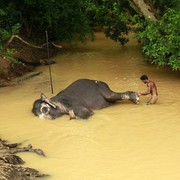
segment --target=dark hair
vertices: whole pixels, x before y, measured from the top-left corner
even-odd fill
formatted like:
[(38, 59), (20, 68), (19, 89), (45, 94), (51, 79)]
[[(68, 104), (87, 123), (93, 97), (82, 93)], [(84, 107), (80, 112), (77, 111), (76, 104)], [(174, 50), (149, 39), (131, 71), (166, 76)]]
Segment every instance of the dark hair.
[(148, 76), (147, 75), (143, 75), (139, 78), (142, 80), (148, 80)]

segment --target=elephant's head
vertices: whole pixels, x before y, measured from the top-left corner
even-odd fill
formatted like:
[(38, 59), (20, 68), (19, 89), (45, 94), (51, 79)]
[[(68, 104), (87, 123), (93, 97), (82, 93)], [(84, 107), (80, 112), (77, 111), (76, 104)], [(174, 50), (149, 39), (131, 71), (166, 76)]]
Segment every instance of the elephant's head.
[(127, 95), (129, 100), (136, 104), (139, 104), (140, 100), (139, 102), (140, 99), (136, 92), (131, 91), (127, 91), (126, 94)]
[(34, 114), (35, 115), (41, 118), (46, 119), (54, 119), (58, 117), (59, 117), (65, 113), (62, 110), (61, 112), (60, 106), (56, 103), (49, 99), (42, 93), (41, 96), (41, 98), (35, 101), (33, 105), (32, 111)]

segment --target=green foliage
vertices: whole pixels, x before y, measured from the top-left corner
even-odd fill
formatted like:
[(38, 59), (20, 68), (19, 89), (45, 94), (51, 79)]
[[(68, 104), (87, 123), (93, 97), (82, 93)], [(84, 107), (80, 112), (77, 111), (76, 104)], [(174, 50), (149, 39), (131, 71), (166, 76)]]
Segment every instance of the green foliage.
[(95, 18), (94, 16), (95, 21), (98, 25), (104, 32), (106, 36), (115, 41), (123, 45), (127, 42), (128, 42), (128, 39), (123, 35), (128, 34), (128, 19), (129, 17), (125, 12), (123, 8), (124, 8), (126, 4), (123, 3), (126, 1), (113, 0), (115, 1), (104, 0), (100, 0), (95, 2), (96, 7)]
[(173, 9), (179, 10), (180, 8), (180, 1), (178, 0), (161, 0), (164, 5), (165, 3), (166, 7)]
[(19, 63), (20, 63), (17, 59), (13, 58), (12, 54), (16, 52), (15, 50), (8, 48), (6, 51), (5, 55), (4, 56), (12, 62), (16, 64)]
[[(2, 52), (5, 42), (10, 38), (12, 34), (16, 34), (18, 33), (23, 36), (39, 43), (45, 42), (45, 31), (48, 31), (50, 41), (55, 41), (68, 42), (70, 45), (79, 42), (85, 43), (88, 38), (94, 39), (93, 28), (97, 27), (104, 31), (105, 36), (123, 45), (129, 40), (125, 36), (129, 30), (128, 25), (132, 22), (131, 15), (136, 13), (130, 6), (128, 0), (79, 0), (43, 0), (0, 0), (0, 51)], [(146, 2), (152, 4), (154, 12), (160, 20), (152, 22), (147, 19), (146, 20), (138, 19), (139, 24), (138, 28), (139, 32), (137, 37), (142, 43), (143, 52), (151, 58), (152, 62), (160, 66), (170, 65), (175, 70), (180, 69), (179, 54), (179, 41), (180, 36), (179, 32), (180, 24), (180, 12), (178, 6), (178, 0), (147, 0)], [(6, 50), (8, 57), (12, 54), (12, 50)], [(163, 12), (169, 7), (173, 8), (177, 10), (168, 9), (166, 13)]]
[(15, 10), (13, 5), (12, 3), (8, 3), (7, 5), (7, 1), (3, 1), (0, 7), (3, 9), (0, 9), (0, 40), (1, 46), (2, 44), (2, 43), (6, 41), (11, 35), (19, 32), (20, 28), (21, 17), (20, 13)]
[(17, 11), (21, 12), (23, 19), (23, 30), (27, 35), (29, 37), (37, 40), (39, 36), (42, 42), (44, 42), (45, 33), (46, 29), (49, 33), (50, 40), (56, 40), (63, 41), (71, 43), (78, 42), (78, 41), (85, 42), (88, 36), (92, 37), (92, 29), (89, 25), (89, 21), (86, 16), (87, 14), (86, 5), (88, 1), (78, 0), (72, 0), (74, 1), (69, 0), (63, 1), (65, 0), (21, 0), (21, 6), (19, 6), (19, 2), (15, 3)]
[(150, 57), (152, 63), (156, 64), (157, 66), (162, 67), (167, 65), (172, 67), (173, 70), (177, 70), (180, 69), (180, 11), (176, 11), (169, 8), (159, 21), (153, 21), (153, 22), (148, 19), (145, 20), (147, 21), (143, 21), (140, 23), (138, 28), (139, 32), (137, 36), (141, 43), (143, 52), (149, 57)]
[(10, 38), (12, 34), (18, 34), (19, 31), (21, 27), (20, 23), (18, 23), (20, 18), (21, 17), (17, 15), (19, 14), (13, 9), (12, 4), (9, 4), (9, 6), (5, 6), (4, 9), (0, 9), (0, 43), (0, 50), (1, 54), (3, 51), (3, 56), (7, 58), (13, 62), (15, 63), (19, 62), (14, 58), (12, 58), (12, 54), (14, 53), (14, 50), (7, 48), (8, 49), (4, 49), (4, 45), (6, 41)]
[(10, 1), (1, 0), (2, 6), (1, 6), (0, 14), (1, 18), (0, 23), (1, 27), (4, 27), (2, 33), (4, 37), (6, 33), (5, 40), (9, 36), (8, 33), (12, 34), (13, 29), (11, 28), (18, 22), (21, 26), (21, 33), (25, 36), (33, 41), (43, 42), (44, 44), (45, 38), (45, 31), (48, 30), (49, 34), (50, 41), (56, 40), (68, 42), (79, 42), (77, 41), (85, 42), (88, 37), (93, 37), (93, 33), (92, 29), (89, 25), (89, 21), (87, 17), (87, 4), (90, 0), (75, 0), (73, 1), (69, 0), (63, 1), (65, 0), (17, 0), (19, 1), (9, 0)]
[(16, 1), (12, 0), (7, 1), (5, 0), (1, 0), (2, 4), (0, 12), (0, 16), (3, 16), (2, 21), (4, 22), (0, 23), (4, 28), (2, 32), (4, 39), (7, 39), (13, 31), (12, 27), (17, 23), (21, 26), (20, 33), (34, 41), (36, 40), (39, 43), (45, 41), (45, 31), (47, 30), (49, 34), (50, 41), (59, 40), (57, 41), (72, 43), (80, 42), (85, 43), (88, 38), (94, 39), (93, 27), (95, 25), (103, 29), (106, 36), (124, 45), (127, 41), (127, 38), (122, 37), (128, 32), (127, 21), (128, 23), (128, 16), (124, 12), (124, 7), (129, 6), (126, 0), (119, 1), (119, 0), (65, 0), (20, 0)]

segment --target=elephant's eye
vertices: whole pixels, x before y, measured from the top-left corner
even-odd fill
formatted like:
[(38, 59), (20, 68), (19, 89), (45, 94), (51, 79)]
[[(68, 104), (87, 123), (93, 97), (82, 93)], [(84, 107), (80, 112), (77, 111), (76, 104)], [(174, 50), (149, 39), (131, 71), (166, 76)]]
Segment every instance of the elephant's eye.
[(48, 108), (47, 107), (43, 107), (42, 109), (42, 113), (47, 114), (48, 112)]
[(47, 105), (43, 104), (42, 103), (41, 110), (40, 108), (41, 113), (46, 114), (48, 114), (50, 110), (50, 107), (46, 104)]

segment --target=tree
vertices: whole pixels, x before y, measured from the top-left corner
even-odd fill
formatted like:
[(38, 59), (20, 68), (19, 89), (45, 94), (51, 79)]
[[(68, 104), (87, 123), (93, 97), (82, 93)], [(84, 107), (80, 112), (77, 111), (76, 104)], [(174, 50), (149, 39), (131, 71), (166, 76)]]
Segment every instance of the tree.
[[(4, 57), (4, 53), (10, 59), (15, 62), (18, 62), (13, 58), (12, 57), (12, 53), (15, 52), (11, 49), (7, 48), (4, 46), (6, 42), (11, 36), (13, 34), (14, 34), (18, 33), (21, 27), (20, 23), (19, 22), (20, 17), (19, 15), (14, 9), (11, 3), (7, 6), (0, 6), (3, 9), (0, 9), (0, 43), (0, 55), (2, 54)], [(0, 4), (3, 5), (4, 5), (4, 3)]]
[[(46, 30), (48, 30), (50, 35), (49, 37), (53, 40), (57, 40), (69, 42), (79, 41), (84, 42), (87, 37), (85, 36), (87, 35), (92, 37), (92, 29), (89, 25), (89, 21), (86, 17), (87, 12), (86, 11), (86, 1), (78, 0), (71, 1), (69, 0), (63, 1), (65, 0), (22, 0), (16, 1), (11, 0), (7, 1), (3, 1), (2, 11), (7, 10), (7, 7), (13, 7), (7, 13), (12, 16), (11, 20), (21, 25), (21, 29), (20, 33), (29, 38), (40, 41), (44, 35)], [(14, 18), (13, 12), (19, 15), (19, 18)], [(8, 24), (4, 16), (3, 21), (4, 24)]]
[(18, 36), (23, 36), (26, 40), (30, 40), (32, 43), (41, 44), (45, 42), (45, 31), (47, 30), (49, 34), (49, 40), (52, 41), (57, 40), (55, 41), (65, 42), (73, 44), (80, 42), (84, 43), (88, 37), (93, 38), (93, 33), (92, 29), (89, 24), (89, 20), (86, 18), (87, 12), (87, 6), (86, 1), (78, 0), (71, 1), (69, 0), (63, 1), (65, 0), (20, 0), (16, 1), (10, 0), (1, 0), (0, 3), (0, 40), (0, 53), (3, 57), (5, 56), (13, 60), (11, 56), (12, 56), (13, 50), (7, 47), (14, 37), (18, 37), (18, 39), (23, 39)]
[(155, 10), (154, 11), (154, 6), (152, 6), (152, 3), (148, 3), (142, 0), (129, 0), (129, 1), (131, 5), (135, 10), (136, 11), (140, 14), (140, 13), (145, 17), (147, 17), (154, 21), (157, 20), (157, 14)]
[(127, 42), (128, 42), (128, 37), (127, 39), (124, 35), (128, 34), (129, 26), (128, 28), (129, 21), (129, 17), (127, 12), (125, 8), (130, 5), (129, 4), (127, 1), (123, 0), (122, 1), (116, 0), (101, 0), (95, 1), (97, 0), (93, 1), (92, 0), (93, 5), (91, 11), (89, 11), (89, 14), (91, 14), (90, 19), (93, 19), (94, 26), (98, 27), (99, 28), (105, 33), (106, 37), (107, 37), (123, 45)]
[[(7, 50), (4, 45), (6, 41), (10, 42), (9, 38), (16, 35), (18, 33), (27, 39), (31, 40), (32, 42), (41, 43), (45, 41), (45, 31), (48, 31), (50, 41), (54, 41), (54, 40), (71, 44), (75, 44), (79, 42), (85, 43), (88, 38), (94, 39), (93, 29), (97, 27), (103, 31), (107, 37), (123, 45), (128, 41), (126, 36), (130, 30), (129, 26), (132, 22), (133, 16), (139, 16), (138, 21), (139, 26), (138, 29), (138, 38), (142, 43), (143, 51), (152, 58), (152, 62), (159, 66), (166, 65), (171, 65), (173, 69), (178, 69), (179, 65), (174, 59), (180, 57), (175, 53), (177, 50), (177, 45), (179, 43), (179, 39), (173, 37), (179, 37), (178, 31), (179, 27), (178, 20), (179, 22), (179, 0), (109, 0), (49, 0), (20, 0), (16, 1), (12, 0), (0, 0), (0, 11), (0, 50), (2, 54), (2, 49), (7, 52), (12, 52)], [(164, 42), (169, 41), (168, 47), (165, 47)], [(153, 49), (149, 45), (155, 47), (153, 53), (151, 50)], [(172, 11), (166, 12), (169, 7)], [(166, 27), (168, 22), (169, 31)], [(152, 38), (151, 34), (155, 34)], [(167, 13), (169, 17), (164, 14)], [(162, 52), (160, 56), (160, 50)], [(154, 54), (159, 54), (158, 56)]]
[(139, 25), (140, 30), (137, 36), (141, 43), (143, 52), (148, 56), (150, 61), (160, 67), (165, 66), (167, 65), (172, 67), (173, 70), (177, 70), (180, 69), (180, 33), (179, 29), (180, 25), (180, 12), (172, 9), (168, 9), (164, 14), (161, 19), (155, 22), (148, 19), (145, 20), (147, 21), (142, 21)]
[[(138, 19), (137, 37), (141, 43), (142, 49), (142, 50), (148, 57), (149, 61), (150, 61), (158, 66), (158, 67), (169, 66), (174, 70), (179, 70), (180, 68), (180, 33), (179, 29), (180, 25), (180, 10), (179, 12), (180, 6), (178, 0), (169, 1), (167, 0), (157, 0), (159, 1), (151, 0), (146, 0), (146, 4), (147, 2), (151, 8), (151, 12), (149, 12), (154, 14), (156, 18), (154, 19), (153, 19), (146, 14), (145, 16), (145, 13), (138, 13), (141, 14), (141, 18), (139, 18)], [(141, 5), (141, 9), (143, 8)], [(142, 18), (143, 14), (144, 18)]]

